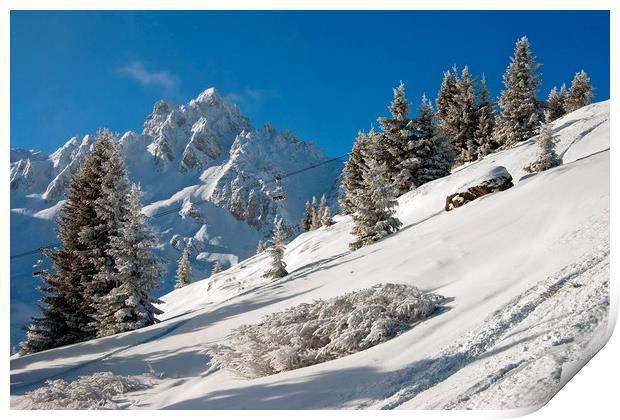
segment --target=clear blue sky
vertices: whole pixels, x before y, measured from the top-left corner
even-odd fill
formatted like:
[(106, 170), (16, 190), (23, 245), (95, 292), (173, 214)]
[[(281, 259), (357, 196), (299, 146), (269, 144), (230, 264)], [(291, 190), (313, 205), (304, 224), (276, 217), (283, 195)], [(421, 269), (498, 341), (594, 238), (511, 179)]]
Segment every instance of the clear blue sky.
[(551, 86), (569, 83), (577, 70), (586, 69), (597, 91), (596, 101), (609, 99), (610, 44), (609, 12), (553, 12), (183, 12), (16, 12), (11, 13), (11, 147), (36, 148), (50, 153), (72, 136), (92, 133), (104, 126), (121, 133), (128, 130), (139, 131), (154, 102), (162, 97), (183, 104), (211, 85), (234, 99), (258, 127), (266, 121), (279, 128), (288, 127), (305, 140), (313, 140), (333, 156), (349, 151), (357, 130), (369, 128), (379, 115), (384, 115), (392, 94), (391, 89), (402, 79), (406, 85), (408, 98), (416, 108), (423, 93), (434, 99), (445, 69), (467, 64), (476, 76), (485, 72), (494, 96), (499, 95), (502, 77), (517, 38), (527, 34), (541, 67), (543, 85), (538, 96), (545, 99)]

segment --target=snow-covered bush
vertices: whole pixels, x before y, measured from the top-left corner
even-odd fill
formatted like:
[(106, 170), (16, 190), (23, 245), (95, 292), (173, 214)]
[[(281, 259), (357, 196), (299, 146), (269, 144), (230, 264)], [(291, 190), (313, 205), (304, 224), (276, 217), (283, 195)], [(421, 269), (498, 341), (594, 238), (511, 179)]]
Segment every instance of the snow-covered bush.
[(113, 399), (125, 393), (146, 388), (145, 384), (132, 377), (115, 375), (110, 372), (99, 372), (89, 376), (82, 376), (71, 382), (67, 382), (61, 379), (46, 381), (46, 385), (26, 394), (23, 408), (28, 409), (115, 409), (119, 408)]
[(318, 300), (311, 304), (304, 303), (266, 316), (260, 323), (253, 325), (243, 325), (231, 331), (228, 337), (230, 345), (216, 345), (209, 349), (213, 366), (229, 369), (243, 377), (254, 378), (324, 362), (361, 351), (388, 340), (432, 314), (444, 300), (442, 296), (422, 292), (414, 286), (387, 283), (326, 300)]

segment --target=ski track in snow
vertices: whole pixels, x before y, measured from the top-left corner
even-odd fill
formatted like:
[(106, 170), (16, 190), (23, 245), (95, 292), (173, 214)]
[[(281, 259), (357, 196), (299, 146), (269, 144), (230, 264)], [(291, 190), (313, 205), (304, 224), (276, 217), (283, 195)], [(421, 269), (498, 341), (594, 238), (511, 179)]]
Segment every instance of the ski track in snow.
[[(384, 400), (361, 404), (358, 408), (393, 409), (410, 400), (405, 408), (476, 409), (521, 408), (542, 405), (554, 395), (559, 385), (562, 364), (579, 356), (592, 338), (597, 328), (605, 326), (608, 312), (609, 244), (606, 237), (608, 231), (604, 221), (597, 220), (593, 224), (566, 236), (567, 239), (592, 239), (588, 232), (595, 232), (602, 243), (581, 259), (517, 296), (487, 319), (479, 330), (466, 335), (458, 342), (403, 373), (388, 383), (378, 385), (395, 392)], [(475, 378), (458, 378), (457, 391), (447, 402), (444, 395), (435, 398), (440, 402), (424, 401), (423, 392), (455, 375), (462, 368), (473, 363), (483, 363), (483, 369), (477, 369)], [(524, 388), (526, 392), (516, 393), (517, 387)], [(572, 308), (568, 309), (563, 301), (570, 302)], [(419, 395), (422, 403), (412, 400)], [(509, 382), (511, 387), (502, 389)]]

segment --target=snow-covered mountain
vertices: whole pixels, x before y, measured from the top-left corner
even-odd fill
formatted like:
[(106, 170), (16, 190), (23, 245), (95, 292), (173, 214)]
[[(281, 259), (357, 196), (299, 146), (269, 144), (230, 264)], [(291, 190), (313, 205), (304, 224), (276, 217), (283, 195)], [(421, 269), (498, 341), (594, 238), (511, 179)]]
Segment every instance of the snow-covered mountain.
[[(396, 408), (499, 409), (538, 407), (550, 399), (579, 364), (583, 364), (600, 349), (609, 335), (609, 101), (586, 106), (552, 123), (563, 165), (541, 173), (529, 175), (522, 169), (536, 158), (536, 138), (454, 170), (452, 175), (434, 181), (400, 197), (396, 216), (404, 223), (401, 231), (351, 253), (348, 248), (352, 223), (350, 217), (336, 216), (336, 224), (300, 235), (287, 245), (284, 258), (290, 275), (271, 281), (261, 277), (269, 263), (264, 252), (237, 264), (227, 270), (164, 296), (164, 321), (148, 328), (11, 359), (11, 407), (29, 407), (25, 394), (52, 379), (72, 380), (99, 372), (111, 372), (143, 383), (145, 388), (112, 399), (117, 406), (128, 408), (220, 409)], [(445, 309), (386, 342), (339, 359), (255, 379), (242, 379), (223, 369), (213, 369), (207, 352), (209, 346), (229, 343), (228, 333), (244, 324), (256, 324), (263, 316), (318, 299), (327, 299), (385, 282), (407, 284), (448, 298)], [(507, 169), (515, 186), (483, 197), (445, 212), (446, 197), (499, 165)]]
[[(275, 186), (274, 178), (330, 159), (312, 143), (302, 141), (293, 133), (287, 130), (279, 131), (267, 124), (256, 129), (232, 102), (210, 87), (186, 105), (177, 106), (163, 101), (158, 101), (144, 123), (142, 133), (128, 132), (121, 136), (120, 144), (132, 181), (139, 183), (144, 193), (145, 213), (151, 216), (160, 241), (158, 252), (168, 264), (162, 293), (171, 290), (177, 260), (186, 243), (191, 249), (191, 260), (195, 278), (204, 278), (217, 260), (224, 269), (254, 254), (259, 240), (264, 240), (271, 232), (277, 204), (270, 198)], [(11, 150), (11, 256), (57, 242), (53, 220), (57, 214), (71, 178), (96, 140), (94, 135), (72, 138), (50, 156), (42, 152), (20, 149)], [(282, 182), (287, 198), (278, 208), (288, 225), (299, 225), (305, 202), (313, 195), (327, 194), (331, 203), (335, 203), (336, 181), (342, 169), (342, 162), (335, 161), (314, 169), (285, 178)], [(22, 329), (34, 313), (39, 293), (35, 290), (38, 280), (31, 275), (40, 269), (36, 262), (41, 256), (35, 253), (11, 260), (11, 319), (13, 343), (24, 337)]]

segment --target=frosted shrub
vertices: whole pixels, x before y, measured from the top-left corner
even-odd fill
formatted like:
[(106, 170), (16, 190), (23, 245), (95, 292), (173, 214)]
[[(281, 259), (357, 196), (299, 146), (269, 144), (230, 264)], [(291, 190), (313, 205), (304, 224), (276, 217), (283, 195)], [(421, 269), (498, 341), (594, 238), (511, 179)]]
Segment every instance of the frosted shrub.
[(109, 372), (101, 372), (88, 376), (82, 376), (71, 382), (67, 382), (61, 379), (45, 381), (47, 385), (25, 394), (25, 409), (115, 409), (119, 408), (113, 399), (127, 392), (143, 389), (147, 386), (134, 378), (116, 375)]
[(361, 351), (381, 343), (412, 327), (416, 323), (430, 316), (445, 298), (431, 293), (423, 293), (414, 286), (387, 283), (326, 300), (318, 300), (311, 304), (304, 303), (264, 317), (260, 323), (253, 325), (243, 325), (233, 330), (228, 337), (230, 345), (217, 345), (209, 349), (213, 366), (229, 369), (243, 377), (254, 378), (311, 365), (338, 358)]

